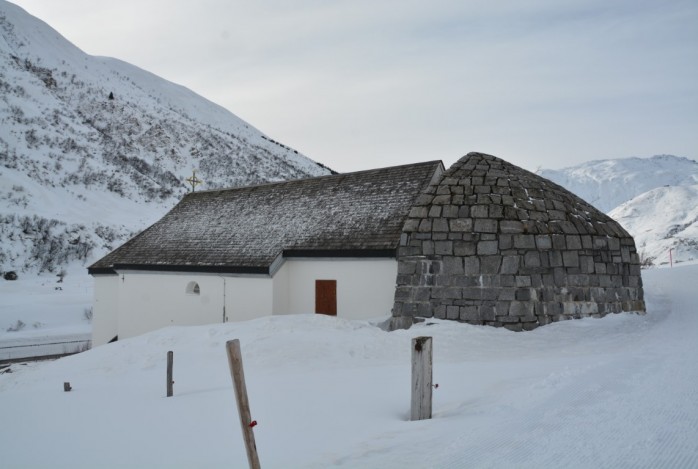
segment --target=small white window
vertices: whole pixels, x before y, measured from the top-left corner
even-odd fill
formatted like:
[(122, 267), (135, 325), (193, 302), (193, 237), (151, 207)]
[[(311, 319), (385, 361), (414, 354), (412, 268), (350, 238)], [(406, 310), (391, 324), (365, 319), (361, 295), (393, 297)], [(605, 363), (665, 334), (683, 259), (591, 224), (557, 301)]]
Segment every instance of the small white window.
[(189, 282), (186, 288), (186, 293), (189, 294), (196, 295), (200, 295), (200, 288), (198, 283), (193, 281)]

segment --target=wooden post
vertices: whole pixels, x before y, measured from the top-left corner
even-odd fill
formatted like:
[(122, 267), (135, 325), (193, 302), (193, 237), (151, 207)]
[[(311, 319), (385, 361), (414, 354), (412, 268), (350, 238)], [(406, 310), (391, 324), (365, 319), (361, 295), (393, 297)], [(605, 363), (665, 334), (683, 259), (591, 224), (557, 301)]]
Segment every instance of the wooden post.
[(168, 351), (167, 356), (167, 397), (172, 397), (173, 395), (173, 351)]
[(256, 421), (252, 421), (251, 417), (246, 386), (245, 381), (239, 340), (236, 339), (226, 342), (227, 355), (236, 398), (241, 427), (250, 469), (260, 469), (260, 464), (254, 437), (253, 428), (256, 424)]
[(412, 382), (411, 405), (411, 420), (431, 419), (432, 415), (432, 337), (422, 337), (417, 337), (412, 340)]

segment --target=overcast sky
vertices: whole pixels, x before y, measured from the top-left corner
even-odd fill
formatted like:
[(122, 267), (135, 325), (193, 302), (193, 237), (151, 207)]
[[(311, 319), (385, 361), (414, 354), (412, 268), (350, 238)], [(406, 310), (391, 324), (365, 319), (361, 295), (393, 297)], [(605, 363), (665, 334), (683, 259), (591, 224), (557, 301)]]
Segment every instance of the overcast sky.
[(46, 22), (88, 54), (117, 57), (187, 87), (230, 110), (268, 135), (341, 172), (441, 158), (448, 166), (469, 151), (485, 151), (528, 169), (559, 168), (594, 159), (655, 155), (663, 152), (698, 159), (698, 0), (567, 0), (483, 1), (277, 0), (13, 0), (17, 4)]

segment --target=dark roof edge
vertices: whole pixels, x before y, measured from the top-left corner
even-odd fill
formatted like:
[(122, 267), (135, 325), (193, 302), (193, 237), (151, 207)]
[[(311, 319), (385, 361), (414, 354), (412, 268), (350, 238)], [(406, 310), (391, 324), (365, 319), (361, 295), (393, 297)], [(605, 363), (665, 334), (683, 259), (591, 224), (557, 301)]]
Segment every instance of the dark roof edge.
[[(161, 264), (157, 265), (141, 264), (116, 264), (111, 267), (89, 267), (87, 272), (91, 275), (117, 274), (117, 270), (128, 270), (153, 272), (157, 271), (161, 272), (222, 273), (247, 274), (258, 274), (269, 275), (271, 266), (260, 267), (256, 266), (221, 266), (199, 265), (169, 265)], [(396, 248), (389, 249), (332, 249), (324, 250), (300, 249), (284, 250), (281, 258), (396, 258), (397, 252)]]
[(155, 272), (169, 272), (212, 273), (226, 273), (249, 274), (262, 274), (269, 275), (269, 267), (243, 266), (217, 266), (177, 265), (164, 265), (128, 264), (116, 264), (110, 268), (88, 268), (88, 273), (92, 275), (99, 274), (116, 274), (118, 270), (125, 270)]
[(397, 248), (390, 249), (324, 249), (320, 250), (316, 249), (291, 249), (283, 251), (283, 258), (298, 258), (302, 257), (309, 258), (395, 258), (397, 254)]

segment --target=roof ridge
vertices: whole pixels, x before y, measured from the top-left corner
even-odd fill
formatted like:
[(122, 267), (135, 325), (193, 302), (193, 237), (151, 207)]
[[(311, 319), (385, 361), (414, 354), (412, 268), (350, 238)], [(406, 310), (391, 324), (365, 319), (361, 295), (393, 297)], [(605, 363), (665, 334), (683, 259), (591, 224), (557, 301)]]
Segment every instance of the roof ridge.
[(263, 187), (276, 186), (295, 184), (306, 181), (313, 180), (322, 180), (334, 178), (340, 179), (345, 177), (371, 173), (372, 172), (382, 172), (388, 170), (397, 170), (412, 167), (419, 167), (437, 164), (438, 163), (443, 166), (443, 161), (438, 159), (424, 162), (412, 163), (400, 165), (375, 168), (344, 173), (340, 173), (296, 179), (262, 183), (224, 188), (202, 190), (185, 194), (183, 198), (195, 194), (202, 194), (220, 192), (224, 192), (240, 190), (250, 190)]

